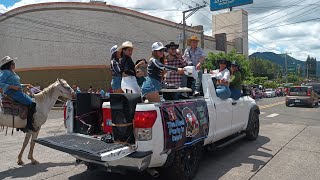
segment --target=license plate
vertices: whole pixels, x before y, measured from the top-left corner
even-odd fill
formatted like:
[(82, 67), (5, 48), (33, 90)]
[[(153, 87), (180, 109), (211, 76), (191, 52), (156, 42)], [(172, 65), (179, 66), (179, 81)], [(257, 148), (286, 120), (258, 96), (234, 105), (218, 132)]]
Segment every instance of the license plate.
[(300, 102), (300, 100), (295, 100), (295, 102)]

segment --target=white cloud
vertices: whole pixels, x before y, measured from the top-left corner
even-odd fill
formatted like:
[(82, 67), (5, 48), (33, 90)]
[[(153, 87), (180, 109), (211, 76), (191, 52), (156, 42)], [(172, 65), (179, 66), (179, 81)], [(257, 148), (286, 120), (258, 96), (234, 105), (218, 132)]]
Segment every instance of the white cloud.
[[(269, 51), (279, 53), (286, 51), (291, 52), (293, 57), (305, 61), (308, 55), (315, 57), (320, 60), (320, 36), (318, 35), (320, 31), (320, 21), (307, 22), (283, 26), (278, 25), (281, 25), (320, 17), (317, 12), (319, 4), (314, 3), (313, 0), (298, 1), (278, 0), (271, 0), (267, 1), (263, 0), (255, 0), (253, 4), (235, 8), (236, 9), (244, 8), (249, 14), (249, 40), (250, 44), (249, 53)], [(116, 0), (105, 0), (108, 4), (125, 7), (165, 19), (178, 23), (182, 22), (182, 11), (188, 9), (190, 6), (195, 7), (197, 3), (202, 6), (204, 0)], [(211, 25), (212, 14), (222, 13), (227, 10), (223, 10), (218, 12), (210, 12), (209, 7), (205, 7), (187, 19), (187, 24), (195, 26), (198, 25), (203, 25), (204, 27), (205, 34), (210, 35), (212, 34)], [(21, 1), (8, 8), (4, 7), (0, 1), (0, 13), (25, 5), (46, 2), (56, 2), (57, 0), (21, 0)], [(58, 0), (64, 2), (87, 2), (90, 0)], [(254, 29), (258, 29), (279, 26), (275, 28), (266, 29), (253, 33)], [(208, 4), (210, 0), (205, 0)]]

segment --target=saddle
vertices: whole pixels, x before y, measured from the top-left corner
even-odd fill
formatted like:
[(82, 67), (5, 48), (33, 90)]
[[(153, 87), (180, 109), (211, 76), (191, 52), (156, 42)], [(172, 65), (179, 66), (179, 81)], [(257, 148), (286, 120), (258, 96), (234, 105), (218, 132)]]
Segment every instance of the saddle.
[(18, 116), (22, 119), (27, 119), (28, 111), (28, 106), (18, 103), (9, 97), (3, 94), (2, 96), (1, 103), (1, 110), (3, 114), (7, 114), (11, 115)]

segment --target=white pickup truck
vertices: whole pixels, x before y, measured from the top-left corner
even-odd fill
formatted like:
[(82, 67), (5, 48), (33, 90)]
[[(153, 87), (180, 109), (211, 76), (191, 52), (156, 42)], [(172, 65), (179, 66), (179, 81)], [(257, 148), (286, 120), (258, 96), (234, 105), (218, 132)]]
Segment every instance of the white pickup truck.
[(211, 150), (223, 147), (235, 141), (245, 137), (249, 140), (254, 140), (258, 137), (259, 129), (259, 117), (260, 111), (254, 100), (248, 96), (243, 96), (238, 100), (229, 99), (223, 100), (216, 96), (215, 87), (210, 74), (203, 74), (202, 80), (203, 88), (203, 96), (195, 98), (155, 103), (142, 103), (140, 96), (133, 94), (112, 94), (109, 102), (102, 102), (97, 96), (84, 93), (77, 94), (77, 99), (68, 102), (65, 111), (65, 123), (68, 133), (61, 135), (37, 139), (36, 142), (54, 149), (68, 153), (75, 157), (77, 161), (86, 164), (89, 169), (103, 168), (109, 172), (123, 173), (129, 171), (148, 171), (154, 178), (159, 176), (159, 170), (171, 178), (178, 179), (192, 179), (195, 175), (199, 165), (200, 158), (204, 148)]

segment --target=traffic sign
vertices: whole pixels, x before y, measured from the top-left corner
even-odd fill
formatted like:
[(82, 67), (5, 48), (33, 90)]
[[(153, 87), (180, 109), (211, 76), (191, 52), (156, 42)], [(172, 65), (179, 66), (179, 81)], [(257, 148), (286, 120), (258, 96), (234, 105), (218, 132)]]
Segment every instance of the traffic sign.
[(253, 2), (253, 0), (210, 0), (210, 9), (211, 11), (215, 11), (228, 8), (238, 6), (249, 4), (252, 4)]

